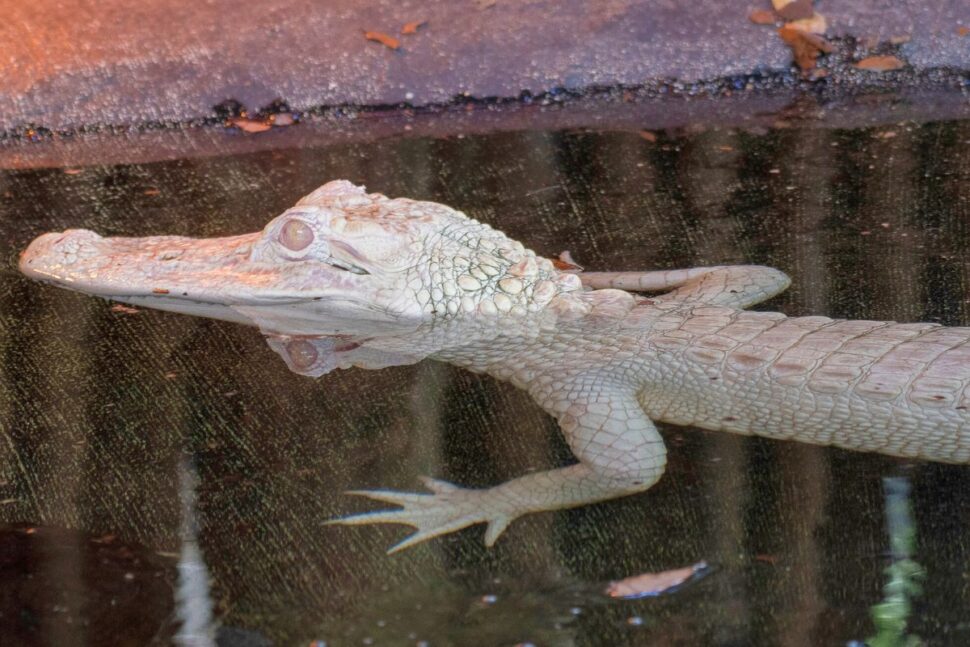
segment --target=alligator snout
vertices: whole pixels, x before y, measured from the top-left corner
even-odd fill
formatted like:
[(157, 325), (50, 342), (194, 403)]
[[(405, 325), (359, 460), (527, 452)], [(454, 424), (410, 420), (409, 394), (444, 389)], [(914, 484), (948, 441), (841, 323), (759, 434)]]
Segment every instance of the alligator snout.
[(93, 231), (81, 229), (73, 229), (62, 232), (50, 232), (37, 237), (21, 254), (18, 267), (22, 273), (33, 279), (46, 280), (58, 280), (60, 270), (64, 270), (77, 263), (79, 259), (89, 258), (98, 254), (97, 242), (104, 239)]

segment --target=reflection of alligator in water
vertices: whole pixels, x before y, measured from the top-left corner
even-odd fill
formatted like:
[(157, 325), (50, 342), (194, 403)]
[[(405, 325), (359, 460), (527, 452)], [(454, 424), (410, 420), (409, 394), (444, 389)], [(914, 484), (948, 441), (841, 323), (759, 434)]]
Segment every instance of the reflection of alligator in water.
[[(44, 234), (23, 253), (19, 267), (28, 276), (117, 301), (257, 325), (294, 372), (314, 376), (346, 367), (378, 368), (434, 358), (508, 381), (528, 391), (543, 408), (557, 418), (578, 464), (527, 475), (491, 488), (471, 490), (426, 478), (431, 495), (369, 490), (360, 494), (403, 507), (336, 520), (348, 524), (389, 522), (413, 525), (418, 530), (394, 549), (480, 522), (487, 522), (486, 542), (492, 544), (512, 519), (526, 513), (575, 506), (646, 490), (662, 476), (667, 450), (651, 420), (948, 462), (970, 462), (970, 329), (870, 321), (845, 321), (742, 310), (782, 291), (789, 283), (784, 273), (765, 267), (733, 266), (636, 273), (573, 273), (447, 206), (369, 194), (347, 182), (337, 180), (317, 189), (256, 234), (201, 240), (178, 237), (104, 238), (85, 230)], [(626, 290), (663, 293), (650, 300)]]

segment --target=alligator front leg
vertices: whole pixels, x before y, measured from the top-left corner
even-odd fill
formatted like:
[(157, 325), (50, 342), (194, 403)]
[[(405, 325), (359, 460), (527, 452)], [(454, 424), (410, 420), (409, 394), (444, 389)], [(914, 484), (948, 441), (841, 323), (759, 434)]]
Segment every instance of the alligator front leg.
[(606, 382), (587, 379), (554, 388), (539, 389), (533, 394), (545, 408), (558, 417), (562, 431), (579, 462), (568, 467), (527, 475), (487, 489), (466, 489), (446, 482), (425, 478), (424, 483), (432, 493), (407, 493), (385, 490), (354, 491), (350, 493), (401, 506), (401, 509), (370, 512), (332, 520), (328, 523), (351, 525), (378, 523), (395, 523), (413, 526), (418, 530), (388, 551), (393, 553), (430, 538), (452, 532), (477, 523), (487, 523), (485, 543), (491, 546), (512, 520), (524, 514), (573, 507), (647, 490), (661, 477), (666, 463), (666, 449), (656, 429), (644, 413), (631, 389)]
[(742, 309), (757, 304), (782, 292), (790, 285), (790, 278), (778, 269), (762, 266), (739, 265), (735, 266), (720, 266), (641, 272), (586, 272), (578, 274), (584, 286), (596, 289), (610, 288), (644, 292), (663, 292), (671, 290), (657, 299), (660, 301), (673, 301), (698, 304), (717, 305)]

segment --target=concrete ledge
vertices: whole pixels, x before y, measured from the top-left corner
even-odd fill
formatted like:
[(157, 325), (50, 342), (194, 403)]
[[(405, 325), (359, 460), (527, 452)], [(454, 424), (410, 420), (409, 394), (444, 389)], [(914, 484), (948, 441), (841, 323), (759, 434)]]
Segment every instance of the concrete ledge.
[[(613, 0), (591, 3), (585, 0), (432, 0), (418, 4), (393, 0), (271, 0), (259, 3), (170, 0), (136, 3), (125, 0), (37, 0), (7, 4), (0, 30), (0, 132), (13, 133), (32, 123), (56, 131), (79, 130), (93, 125), (130, 126), (189, 122), (213, 117), (213, 106), (231, 98), (255, 110), (279, 97), (296, 110), (338, 105), (383, 106), (405, 102), (417, 106), (448, 103), (455, 97), (518, 97), (523, 90), (536, 94), (555, 88), (581, 89), (597, 86), (634, 86), (663, 78), (685, 83), (791, 68), (791, 54), (770, 26), (753, 25), (747, 18), (752, 9), (769, 7), (768, 0), (661, 3), (650, 0)], [(965, 0), (924, 3), (917, 0), (818, 0), (815, 8), (829, 19), (829, 34), (877, 43), (902, 35), (911, 39), (899, 49), (912, 72), (933, 69), (970, 70), (970, 37), (960, 35), (961, 21), (970, 21)], [(364, 38), (364, 30), (380, 31), (401, 40), (397, 51)], [(400, 35), (403, 24), (427, 21), (414, 35)]]
[(858, 128), (912, 121), (966, 118), (969, 111), (966, 95), (955, 90), (902, 89), (894, 92), (850, 94), (831, 101), (811, 94), (773, 93), (738, 93), (730, 96), (676, 97), (639, 99), (624, 91), (548, 105), (512, 103), (502, 106), (471, 104), (443, 109), (366, 111), (311, 117), (295, 125), (250, 135), (233, 128), (207, 125), (141, 130), (106, 131), (64, 136), (55, 135), (35, 141), (17, 139), (0, 142), (0, 168), (63, 167), (113, 163), (141, 163), (176, 159), (212, 157), (278, 149), (312, 148), (337, 144), (366, 142), (391, 137), (451, 137), (501, 131), (582, 129), (638, 132), (703, 128), (740, 127), (756, 131), (774, 127), (829, 128)]

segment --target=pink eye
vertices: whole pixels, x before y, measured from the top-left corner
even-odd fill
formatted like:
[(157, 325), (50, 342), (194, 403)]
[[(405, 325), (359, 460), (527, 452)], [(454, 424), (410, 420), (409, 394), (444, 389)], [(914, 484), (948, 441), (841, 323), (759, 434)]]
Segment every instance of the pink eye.
[(318, 359), (318, 352), (311, 342), (303, 340), (293, 340), (286, 344), (285, 348), (292, 364), (298, 370), (308, 370), (312, 368)]
[(305, 249), (313, 241), (314, 237), (312, 229), (305, 223), (297, 219), (293, 219), (285, 223), (282, 227), (279, 234), (279, 241), (287, 248), (293, 251), (299, 251)]

